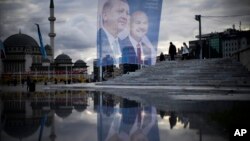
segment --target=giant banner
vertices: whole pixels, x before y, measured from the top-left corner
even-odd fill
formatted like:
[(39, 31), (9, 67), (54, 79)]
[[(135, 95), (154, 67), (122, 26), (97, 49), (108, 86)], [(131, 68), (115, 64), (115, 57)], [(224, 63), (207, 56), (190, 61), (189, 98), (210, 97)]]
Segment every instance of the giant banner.
[(162, 0), (99, 0), (98, 9), (98, 21), (97, 44), (97, 54), (99, 62), (99, 66), (107, 66), (114, 65), (118, 67), (122, 64), (150, 65), (154, 65), (156, 61), (158, 39), (162, 4)]

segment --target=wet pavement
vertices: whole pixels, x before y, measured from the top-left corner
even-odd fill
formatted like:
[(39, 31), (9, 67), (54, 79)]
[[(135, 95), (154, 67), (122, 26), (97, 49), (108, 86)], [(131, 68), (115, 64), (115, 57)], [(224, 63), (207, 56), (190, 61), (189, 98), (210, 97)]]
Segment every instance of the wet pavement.
[[(13, 85), (0, 85), (0, 92), (28, 92), (29, 90), (28, 91), (27, 86), (26, 84), (22, 85), (19, 85), (19, 84), (15, 86)], [(53, 85), (53, 84), (49, 82), (47, 85), (44, 85), (44, 83), (36, 83), (35, 86), (35, 91), (43, 92), (46, 88)], [(62, 85), (61, 83), (57, 85)]]
[[(213, 99), (207, 97), (207, 93), (192, 93), (193, 91), (184, 90), (188, 94), (186, 99), (181, 90), (152, 90), (138, 89), (134, 90), (124, 89), (123, 90), (111, 89), (96, 90), (92, 89), (71, 90), (53, 89), (45, 89), (41, 86), (37, 92), (30, 93), (24, 90), (17, 92), (13, 90), (9, 92), (5, 91), (0, 92), (1, 128), (0, 137), (1, 141), (33, 141), (37, 140), (42, 141), (71, 141), (69, 140), (80, 141), (84, 140), (91, 141), (181, 141), (229, 141), (230, 129), (236, 125), (248, 124), (250, 117), (249, 100), (245, 99), (227, 99), (223, 98), (219, 99), (216, 93), (211, 92), (210, 96), (217, 96)], [(220, 95), (229, 97), (234, 94), (226, 94)], [(201, 96), (205, 97), (201, 99), (195, 98)], [(247, 96), (247, 93), (241, 94)]]

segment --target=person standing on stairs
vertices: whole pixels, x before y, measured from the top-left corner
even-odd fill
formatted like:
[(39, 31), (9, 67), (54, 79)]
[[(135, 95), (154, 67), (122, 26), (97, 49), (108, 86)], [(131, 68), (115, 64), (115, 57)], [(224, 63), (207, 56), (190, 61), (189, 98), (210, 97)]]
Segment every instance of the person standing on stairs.
[(170, 61), (171, 61), (175, 60), (176, 50), (176, 46), (171, 42), (170, 41), (169, 53), (170, 57)]

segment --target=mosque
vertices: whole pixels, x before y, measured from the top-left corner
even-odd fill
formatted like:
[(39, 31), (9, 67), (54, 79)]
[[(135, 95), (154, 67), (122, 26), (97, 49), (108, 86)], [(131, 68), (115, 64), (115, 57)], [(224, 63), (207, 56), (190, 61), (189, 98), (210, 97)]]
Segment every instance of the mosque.
[(19, 31), (19, 33), (10, 36), (2, 42), (0, 39), (0, 45), (2, 46), (1, 50), (0, 65), (0, 75), (2, 83), (5, 83), (14, 80), (16, 80), (18, 83), (25, 79), (29, 76), (38, 81), (62, 81), (66, 82), (70, 81), (70, 82), (74, 81), (81, 82), (87, 80), (87, 67), (86, 63), (82, 60), (78, 60), (73, 63), (69, 55), (63, 53), (54, 58), (54, 39), (56, 35), (54, 32), (54, 23), (56, 19), (54, 16), (54, 4), (53, 0), (50, 0), (50, 16), (48, 19), (50, 22), (50, 33), (48, 34), (50, 38), (50, 45), (45, 45), (44, 49), (48, 57), (44, 58), (40, 49), (41, 49), (36, 40), (32, 37)]

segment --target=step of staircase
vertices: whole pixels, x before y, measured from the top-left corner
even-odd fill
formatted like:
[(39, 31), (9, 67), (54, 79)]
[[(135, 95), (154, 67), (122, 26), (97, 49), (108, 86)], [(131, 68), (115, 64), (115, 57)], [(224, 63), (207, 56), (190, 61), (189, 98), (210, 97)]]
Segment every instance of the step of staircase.
[(102, 83), (97, 84), (99, 85), (126, 85), (133, 86), (131, 85), (146, 86), (199, 86), (230, 87), (250, 87), (250, 72), (245, 68), (238, 62), (234, 60), (230, 59), (208, 59), (204, 60), (196, 60), (174, 61), (166, 61), (158, 63), (154, 66), (147, 67), (142, 69), (135, 72), (130, 72), (130, 73)]

